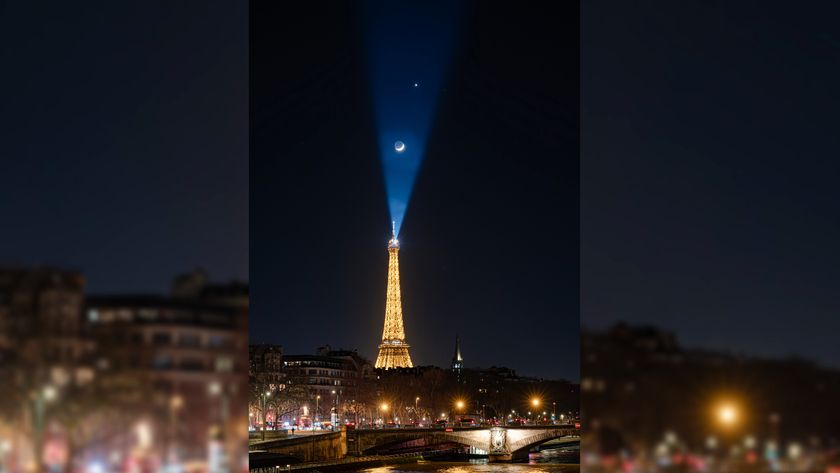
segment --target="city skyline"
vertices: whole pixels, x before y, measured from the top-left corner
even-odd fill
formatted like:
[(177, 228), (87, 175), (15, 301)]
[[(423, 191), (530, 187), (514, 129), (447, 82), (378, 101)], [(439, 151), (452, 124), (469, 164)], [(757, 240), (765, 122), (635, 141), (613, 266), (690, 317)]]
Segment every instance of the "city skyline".
[[(523, 374), (575, 380), (579, 379), (578, 240), (578, 65), (576, 5), (553, 17), (534, 16), (530, 8), (466, 2), (452, 42), (453, 52), (400, 233), (400, 269), (404, 323), (414, 365), (448, 365), (456, 332), (461, 335), (466, 366), (507, 365)], [(251, 292), (253, 301), (250, 327), (252, 343), (277, 343), (294, 353), (309, 353), (322, 344), (356, 349), (372, 360), (381, 341), (387, 274), (387, 245), (392, 226), (381, 160), (380, 127), (370, 80), (364, 12), (349, 4), (318, 12), (284, 6), (263, 9), (252, 28), (262, 33), (252, 41), (251, 253)], [(275, 48), (300, 36), (312, 39), (277, 62)], [(285, 19), (283, 28), (269, 27), (268, 18)], [(549, 338), (543, 343), (532, 343), (535, 332)]]

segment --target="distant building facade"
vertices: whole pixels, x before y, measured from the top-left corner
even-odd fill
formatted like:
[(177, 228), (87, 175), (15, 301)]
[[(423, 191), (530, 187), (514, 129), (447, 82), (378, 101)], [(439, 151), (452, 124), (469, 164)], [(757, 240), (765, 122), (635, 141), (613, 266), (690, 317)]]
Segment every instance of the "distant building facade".
[(286, 372), (283, 368), (283, 351), (282, 346), (269, 344), (249, 345), (249, 381), (252, 386), (260, 386), (262, 390), (268, 389), (270, 390), (279, 389), (285, 382), (286, 376)]
[[(154, 440), (149, 449), (178, 449), (180, 458), (207, 459), (208, 440), (222, 442), (228, 455), (244, 457), (244, 423), (247, 400), (247, 284), (210, 284), (206, 278), (191, 287), (197, 291), (161, 296), (126, 295), (101, 297), (86, 296), (86, 280), (80, 272), (48, 268), (0, 268), (0, 380), (0, 412), (22, 434), (13, 438), (11, 446), (20, 461), (34, 461), (48, 440), (54, 449), (57, 442), (73, 442), (75, 451), (100, 454), (120, 448), (118, 433), (127, 432), (148, 421)], [(38, 411), (52, 427), (49, 439), (32, 425)], [(55, 429), (62, 425), (97, 434), (96, 440), (84, 438), (71, 430)]]

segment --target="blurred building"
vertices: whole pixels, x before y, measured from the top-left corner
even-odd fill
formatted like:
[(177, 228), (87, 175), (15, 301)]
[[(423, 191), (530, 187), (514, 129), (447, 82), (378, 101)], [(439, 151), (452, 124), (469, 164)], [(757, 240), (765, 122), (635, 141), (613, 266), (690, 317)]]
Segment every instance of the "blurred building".
[(83, 321), (81, 317), (81, 309), (84, 303), (86, 281), (81, 273), (53, 268), (32, 269), (0, 269), (0, 349), (12, 350), (23, 360), (29, 363), (71, 366), (77, 362), (93, 348), (91, 341), (83, 337)]
[[(11, 421), (0, 426), (0, 442), (15, 450), (14, 464), (38, 470), (78, 468), (78, 464), (90, 458), (108, 458), (116, 467), (127, 461), (203, 461), (216, 466), (245, 458), (245, 425), (247, 398), (247, 285), (238, 284), (210, 284), (201, 272), (177, 279), (172, 296), (119, 295), (103, 297), (86, 297), (84, 277), (80, 273), (50, 268), (0, 270), (0, 364), (3, 380), (0, 395), (0, 414)], [(33, 452), (49, 452), (43, 457)]]
[[(766, 359), (728, 352), (690, 349), (680, 346), (674, 334), (652, 327), (618, 324), (606, 331), (582, 331), (582, 397), (586, 432), (593, 435), (584, 447), (598, 449), (600, 454), (613, 455), (621, 451), (635, 452), (670, 451), (678, 447), (689, 451), (710, 453), (736, 447), (743, 449), (750, 444), (758, 458), (765, 454), (778, 456), (784, 445), (840, 445), (840, 412), (835, 403), (840, 397), (840, 372), (802, 359)], [(722, 425), (716, 410), (722, 404), (732, 405), (736, 411), (730, 424)], [(765, 452), (771, 445), (774, 451)]]
[(241, 425), (245, 416), (248, 394), (246, 386), (248, 369), (246, 356), (248, 307), (247, 286), (239, 284), (211, 285), (194, 275), (178, 277), (171, 296), (104, 296), (88, 298), (85, 312), (90, 334), (97, 341), (98, 353), (111, 364), (112, 369), (146, 386), (146, 408), (152, 418), (163, 442), (182, 446), (182, 456), (193, 457), (206, 448), (206, 440), (214, 428), (244, 443), (244, 430)]

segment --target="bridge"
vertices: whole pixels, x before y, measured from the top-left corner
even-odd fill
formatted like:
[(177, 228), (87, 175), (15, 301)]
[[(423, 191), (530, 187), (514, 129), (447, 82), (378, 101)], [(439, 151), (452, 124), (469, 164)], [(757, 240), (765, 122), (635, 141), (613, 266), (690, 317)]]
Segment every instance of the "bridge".
[(458, 444), (471, 447), (480, 452), (487, 454), (490, 462), (509, 461), (525, 458), (531, 449), (543, 443), (556, 439), (565, 440), (571, 443), (580, 441), (579, 430), (567, 425), (552, 426), (484, 427), (474, 427), (445, 429), (397, 429), (357, 430), (347, 432), (347, 450), (349, 454), (362, 455), (374, 453), (391, 453), (412, 450), (432, 449), (443, 444)]
[(487, 454), (491, 462), (525, 459), (532, 448), (555, 439), (570, 443), (580, 442), (579, 430), (568, 424), (554, 426), (478, 427), (451, 428), (447, 429), (429, 428), (364, 429), (282, 438), (252, 443), (251, 453), (288, 455), (301, 462), (342, 460), (347, 455), (358, 457), (373, 455), (439, 451), (443, 448), (470, 447), (474, 453)]

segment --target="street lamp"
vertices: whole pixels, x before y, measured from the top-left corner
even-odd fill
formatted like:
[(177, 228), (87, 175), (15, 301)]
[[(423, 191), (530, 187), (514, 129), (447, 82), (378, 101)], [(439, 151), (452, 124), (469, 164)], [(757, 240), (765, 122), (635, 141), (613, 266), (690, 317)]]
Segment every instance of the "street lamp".
[(321, 397), (320, 395), (316, 395), (316, 409), (314, 417), (313, 427), (313, 431), (315, 426), (314, 424), (318, 422), (319, 414), (319, 401)]
[(333, 395), (333, 399), (334, 407), (333, 405), (334, 419), (331, 415), (331, 429), (334, 430), (336, 425), (339, 424), (339, 410), (338, 397), (336, 394), (336, 390), (332, 390), (331, 393)]
[[(36, 452), (43, 452), (45, 414), (46, 404), (53, 402), (57, 398), (58, 394), (55, 387), (49, 384), (38, 390), (33, 393), (34, 409), (35, 416), (33, 416), (34, 428), (34, 446)], [(43, 467), (41, 458), (36, 465)]]
[(415, 407), (414, 412), (415, 422), (417, 422), (419, 418), (417, 413), (418, 407), (418, 403), (420, 399), (420, 398), (418, 395), (415, 399)]
[(389, 407), (387, 403), (384, 402), (380, 404), (380, 409), (382, 412), (382, 416), (383, 428), (385, 424), (385, 413), (387, 413)]
[(261, 411), (262, 415), (261, 429), (261, 438), (264, 442), (265, 438), (265, 433), (267, 421), (267, 398), (271, 391), (267, 391), (261, 395), (262, 407)]
[[(532, 405), (534, 411), (537, 411), (541, 403), (540, 399), (536, 397), (532, 397), (531, 400), (531, 407)], [(534, 415), (538, 416), (540, 412), (538, 412)], [(536, 423), (536, 419), (532, 419), (535, 423)], [(531, 414), (531, 412), (529, 412), (529, 417)]]
[(182, 396), (175, 394), (170, 399), (170, 452), (172, 452), (173, 459), (177, 448), (177, 418), (178, 412), (182, 407), (184, 402)]

